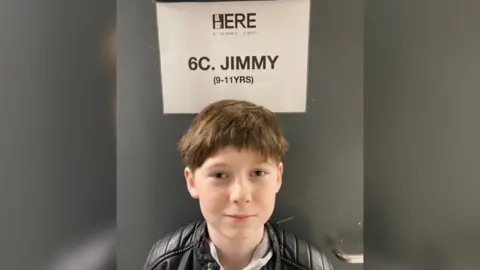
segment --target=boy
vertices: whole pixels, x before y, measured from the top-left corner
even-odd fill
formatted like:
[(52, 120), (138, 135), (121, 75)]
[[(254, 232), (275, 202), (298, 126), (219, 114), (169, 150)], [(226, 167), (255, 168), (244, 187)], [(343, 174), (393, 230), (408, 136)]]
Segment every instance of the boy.
[(223, 100), (211, 104), (202, 110), (193, 121), (190, 127), (179, 142), (179, 151), (186, 166), (184, 173), (188, 190), (192, 197), (199, 200), (200, 208), (205, 220), (190, 224), (173, 232), (154, 245), (147, 259), (144, 270), (190, 269), (243, 270), (276, 269), (329, 270), (333, 269), (326, 256), (311, 245), (292, 234), (280, 230), (268, 221), (274, 210), (275, 198), (282, 184), (283, 163), (282, 159), (287, 150), (288, 146), (275, 115), (267, 109), (247, 101)]

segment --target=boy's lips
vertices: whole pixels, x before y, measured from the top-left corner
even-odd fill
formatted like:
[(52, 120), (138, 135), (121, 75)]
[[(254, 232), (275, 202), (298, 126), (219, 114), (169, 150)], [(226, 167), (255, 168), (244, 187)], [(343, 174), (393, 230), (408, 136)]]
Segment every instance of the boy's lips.
[(228, 214), (230, 215), (226, 215), (226, 216), (237, 219), (247, 219), (256, 215), (251, 214)]

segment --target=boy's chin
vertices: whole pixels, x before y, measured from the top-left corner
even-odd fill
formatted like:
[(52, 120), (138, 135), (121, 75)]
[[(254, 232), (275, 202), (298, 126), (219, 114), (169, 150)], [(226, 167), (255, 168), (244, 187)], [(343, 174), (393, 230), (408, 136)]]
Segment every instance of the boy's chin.
[(263, 226), (257, 227), (259, 226), (255, 226), (255, 227), (232, 228), (233, 227), (227, 228), (222, 228), (223, 234), (227, 236), (228, 238), (237, 239), (241, 239), (248, 238), (260, 231), (263, 233)]

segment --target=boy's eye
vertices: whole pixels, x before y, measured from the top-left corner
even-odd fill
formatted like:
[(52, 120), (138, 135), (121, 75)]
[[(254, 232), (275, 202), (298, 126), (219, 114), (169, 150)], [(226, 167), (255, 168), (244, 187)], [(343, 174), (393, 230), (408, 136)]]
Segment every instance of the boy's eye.
[(254, 171), (254, 176), (259, 177), (265, 176), (267, 173), (267, 172), (261, 170), (258, 170)]
[(223, 173), (216, 173), (211, 176), (214, 178), (227, 178), (228, 176), (227, 174)]

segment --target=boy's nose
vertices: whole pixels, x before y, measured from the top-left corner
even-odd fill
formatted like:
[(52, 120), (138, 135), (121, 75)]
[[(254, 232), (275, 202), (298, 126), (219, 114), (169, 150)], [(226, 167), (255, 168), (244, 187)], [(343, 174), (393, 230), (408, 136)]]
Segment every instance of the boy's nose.
[(237, 181), (237, 182), (233, 184), (231, 191), (230, 196), (231, 201), (237, 204), (243, 204), (251, 202), (252, 199), (251, 188), (249, 184), (244, 182), (245, 181)]

